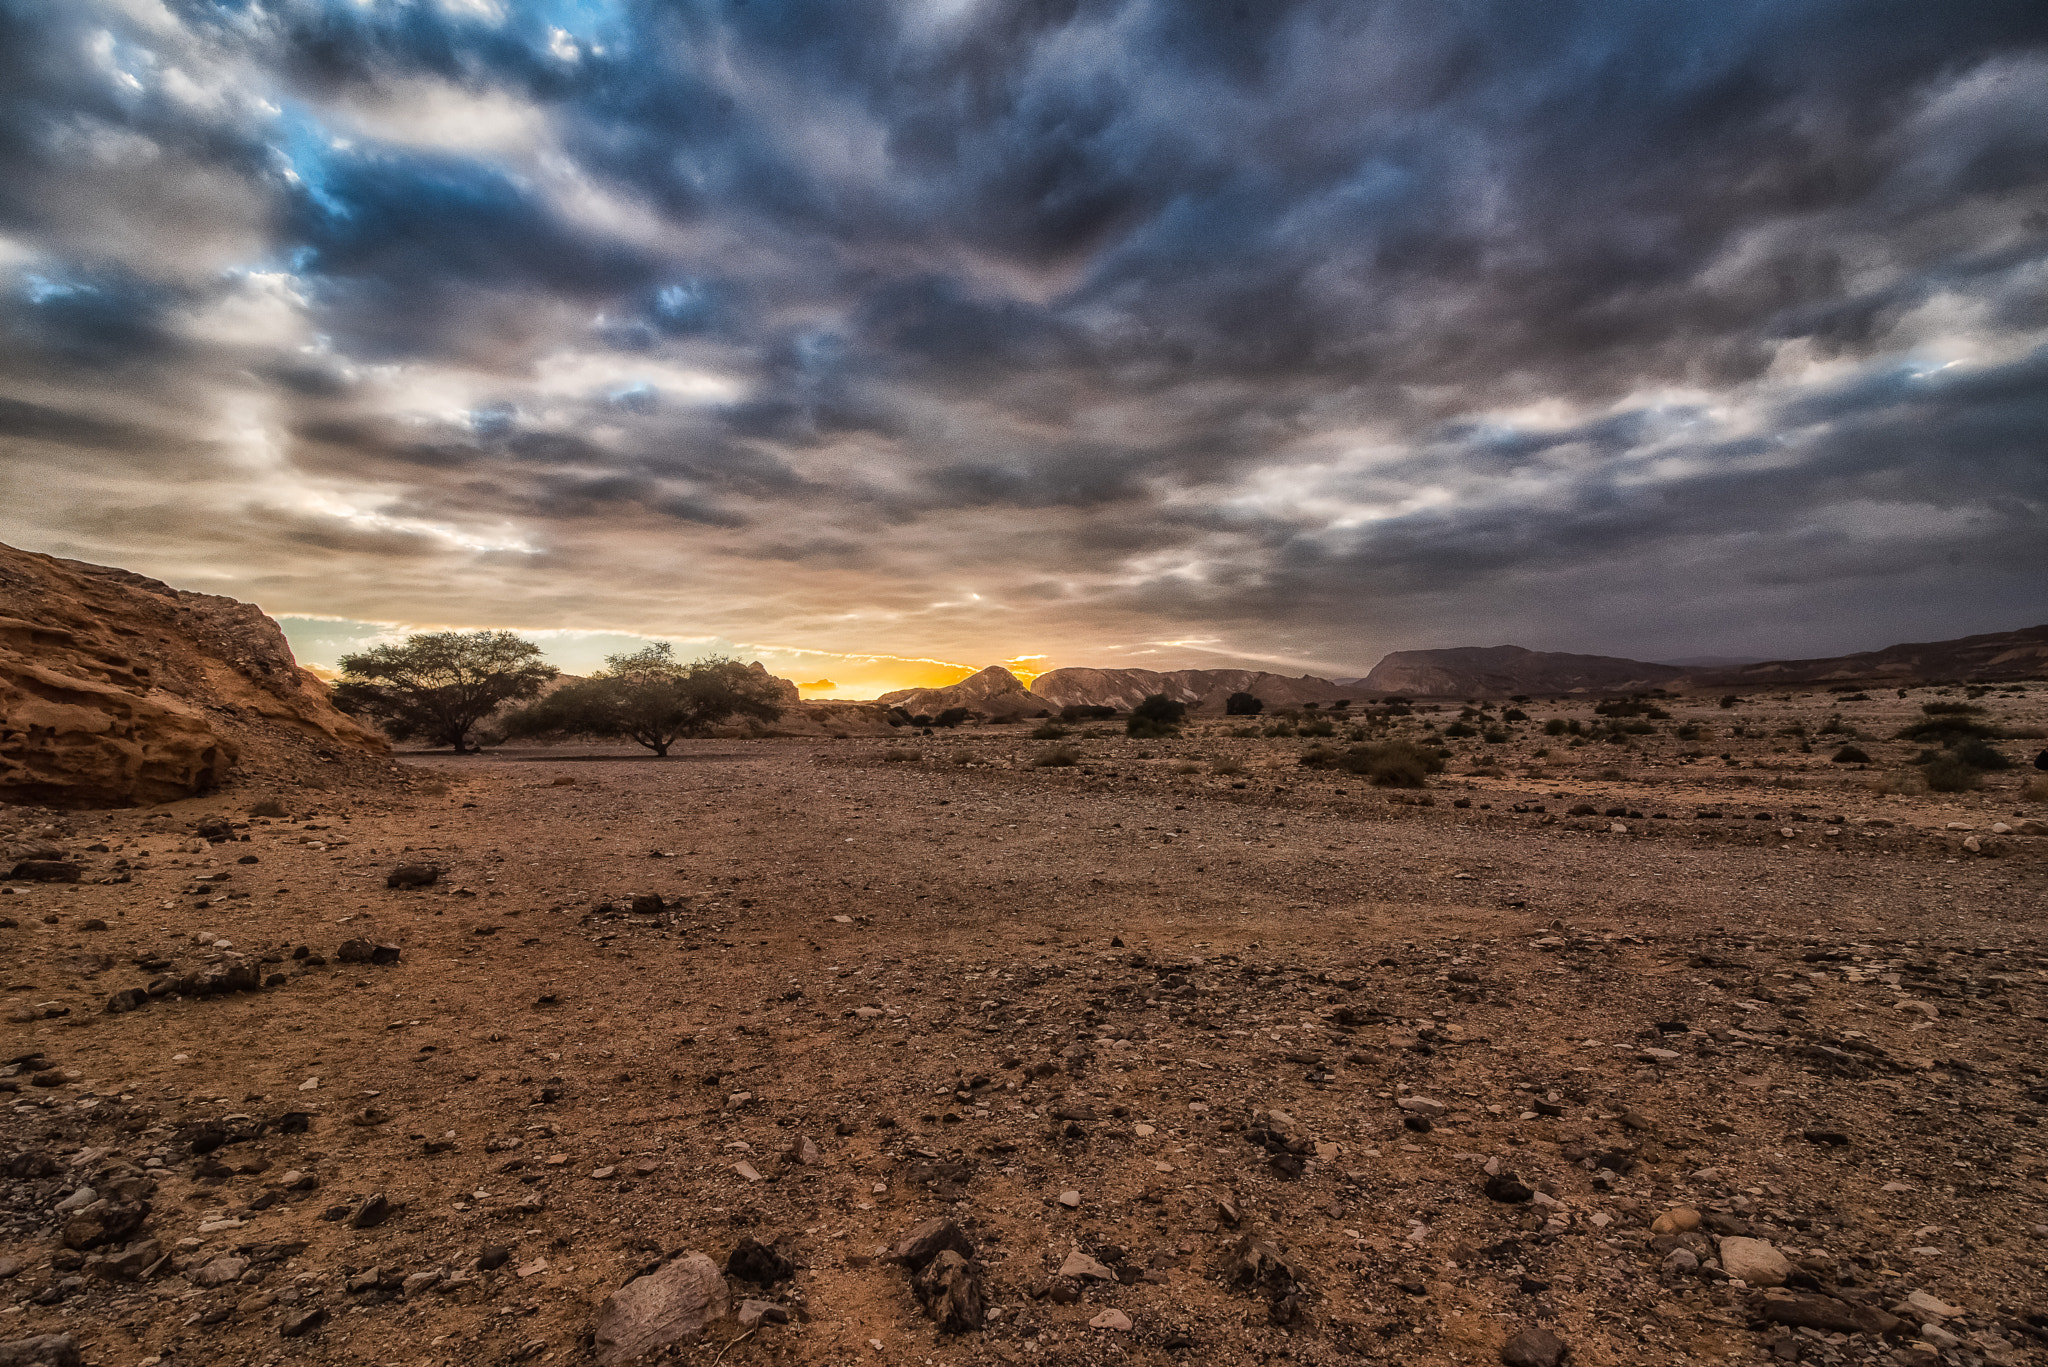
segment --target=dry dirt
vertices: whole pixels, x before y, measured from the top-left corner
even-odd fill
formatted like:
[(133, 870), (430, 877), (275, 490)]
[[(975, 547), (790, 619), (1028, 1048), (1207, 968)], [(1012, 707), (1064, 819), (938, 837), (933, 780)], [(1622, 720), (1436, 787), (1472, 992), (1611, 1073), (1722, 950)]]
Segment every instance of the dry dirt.
[[(1421, 805), (1295, 764), (1305, 740), (1225, 737), (1213, 722), (1171, 743), (1078, 737), (1079, 767), (1031, 767), (1046, 746), (1015, 726), (903, 740), (904, 762), (877, 740), (697, 742), (666, 762), (586, 748), (405, 759), (424, 784), (240, 789), (140, 812), (5, 813), (17, 854), (47, 845), (86, 862), (79, 885), (15, 882), (0, 900), (0, 1172), (0, 1342), (68, 1332), (93, 1364), (586, 1362), (598, 1303), (681, 1249), (725, 1259), (744, 1236), (788, 1254), (792, 1279), (733, 1287), (791, 1314), (748, 1334), (729, 1318), (673, 1352), (689, 1363), (1496, 1362), (1509, 1334), (1545, 1325), (1585, 1364), (1743, 1361), (2011, 1363), (2048, 1360), (2048, 1171), (2043, 1154), (2048, 838), (1989, 833), (2047, 811), (2001, 774), (1981, 794), (1882, 796), (1777, 730), (1862, 706), (1854, 725), (1887, 736), (1925, 697), (1859, 704), (1813, 695), (1678, 712), (1719, 729), (1701, 762), (1663, 735), (1569, 751), (1537, 725), (1591, 709), (1535, 704), (1515, 743), (1462, 754)], [(887, 1254), (913, 1224), (953, 1217), (974, 1243), (992, 1311), (980, 1332), (939, 1335)], [(1714, 1229), (1770, 1240), (1808, 1299), (1874, 1327), (1854, 1335), (1766, 1323), (1788, 1303), (1726, 1280)], [(165, 996), (107, 1015), (109, 996), (244, 954), (282, 982), (255, 992)], [(1269, 1241), (1285, 1266), (1246, 1286), (1230, 1277), (1247, 1235)], [(2007, 724), (2039, 726), (2048, 689), (1984, 699)], [(1649, 1222), (1671, 1207), (1700, 1211), (1705, 1229), (1658, 1240)], [(141, 1226), (97, 1244), (76, 1209), (114, 1220), (148, 1206)], [(399, 947), (397, 963), (337, 962), (349, 938)], [(1084, 1281), (1055, 1275), (1076, 1247), (1122, 1276)], [(398, 864), (434, 865), (433, 887), (387, 889)], [(1953, 1309), (1885, 1316), (1918, 1291)], [(1480, 757), (1515, 776), (1466, 777)]]

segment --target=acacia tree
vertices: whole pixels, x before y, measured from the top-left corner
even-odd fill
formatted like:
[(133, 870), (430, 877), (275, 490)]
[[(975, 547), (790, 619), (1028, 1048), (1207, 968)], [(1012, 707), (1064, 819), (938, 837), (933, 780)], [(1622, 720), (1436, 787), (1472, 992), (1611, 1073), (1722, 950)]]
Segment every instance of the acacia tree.
[(779, 716), (782, 708), (763, 692), (759, 675), (733, 659), (713, 655), (686, 663), (675, 661), (671, 644), (662, 642), (637, 651), (606, 656), (606, 668), (591, 677), (568, 684), (506, 719), (507, 733), (530, 736), (579, 735), (630, 740), (665, 757), (676, 739), (705, 734), (711, 727), (739, 715), (770, 722)]
[(342, 680), (334, 688), (333, 700), (343, 711), (375, 718), (397, 740), (421, 737), (464, 754), (476, 749), (468, 740), (474, 727), (505, 703), (533, 698), (559, 671), (542, 661), (540, 648), (508, 631), (432, 632), (408, 636), (403, 644), (382, 646), (341, 657)]

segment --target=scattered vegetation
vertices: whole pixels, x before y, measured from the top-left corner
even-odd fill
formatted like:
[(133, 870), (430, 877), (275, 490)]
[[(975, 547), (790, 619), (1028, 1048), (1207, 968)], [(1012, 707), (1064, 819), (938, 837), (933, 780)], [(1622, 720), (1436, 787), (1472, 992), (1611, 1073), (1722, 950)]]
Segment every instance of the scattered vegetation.
[(1863, 750), (1853, 745), (1844, 744), (1831, 757), (1831, 762), (1839, 764), (1867, 764), (1871, 762), (1870, 756)]
[(1037, 767), (1071, 767), (1079, 763), (1081, 753), (1072, 746), (1056, 746), (1040, 752), (1030, 762)]
[(1232, 716), (1254, 716), (1263, 712), (1263, 701), (1251, 693), (1239, 691), (1232, 694), (1226, 699), (1225, 714)]
[(773, 722), (782, 709), (763, 688), (762, 676), (731, 658), (712, 656), (685, 663), (674, 660), (672, 645), (662, 641), (635, 652), (608, 655), (602, 672), (562, 687), (506, 718), (503, 729), (511, 736), (586, 736), (629, 740), (665, 758), (677, 739), (707, 734), (712, 727), (737, 716)]
[(1047, 721), (1030, 731), (1030, 738), (1040, 740), (1057, 740), (1065, 738), (1069, 733), (1069, 729), (1051, 721)]
[(540, 648), (508, 631), (416, 633), (397, 645), (386, 645), (340, 657), (341, 678), (331, 694), (335, 705), (345, 712), (374, 718), (397, 740), (421, 739), (470, 754), (481, 747), (470, 744), (471, 731), (504, 704), (534, 698), (560, 671), (542, 661)]
[(896, 748), (885, 751), (882, 756), (884, 762), (919, 762), (923, 757), (921, 752), (917, 750)]

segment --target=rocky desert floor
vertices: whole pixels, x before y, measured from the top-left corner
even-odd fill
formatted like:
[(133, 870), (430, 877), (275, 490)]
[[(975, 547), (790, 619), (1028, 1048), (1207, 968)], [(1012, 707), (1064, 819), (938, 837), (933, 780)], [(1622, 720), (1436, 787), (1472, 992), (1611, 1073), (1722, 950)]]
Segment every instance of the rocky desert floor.
[[(1077, 765), (1035, 766), (1048, 744), (1015, 725), (882, 741), (702, 740), (664, 761), (589, 747), (404, 758), (412, 781), (378, 787), (325, 776), (134, 811), (0, 813), (14, 857), (77, 862), (79, 882), (11, 881), (0, 901), (0, 1362), (77, 1359), (96, 1364), (584, 1362), (615, 1354), (593, 1336), (608, 1296), (701, 1253), (725, 1273), (734, 1312), (658, 1356), (694, 1363), (1575, 1363), (2048, 1361), (2047, 837), (2018, 834), (2048, 810), (2007, 773), (1972, 794), (1880, 793), (1908, 748), (1885, 739), (1933, 692), (1856, 704), (1816, 694), (1684, 708), (1654, 736), (1567, 749), (1539, 725), (1591, 707), (1534, 703), (1509, 744), (1467, 747), (1423, 795), (1299, 766), (1304, 739), (1231, 736), (1212, 718), (1173, 742), (1076, 734)], [(968, 1256), (928, 1317), (899, 1250), (920, 1261), (938, 1245)], [(1878, 757), (1868, 769), (1832, 765), (1811, 733), (1839, 712)], [(1982, 699), (2015, 730), (2048, 722), (2048, 687)], [(1704, 748), (1664, 734), (1688, 719), (1715, 732)], [(431, 869), (430, 885), (387, 887), (399, 866)]]

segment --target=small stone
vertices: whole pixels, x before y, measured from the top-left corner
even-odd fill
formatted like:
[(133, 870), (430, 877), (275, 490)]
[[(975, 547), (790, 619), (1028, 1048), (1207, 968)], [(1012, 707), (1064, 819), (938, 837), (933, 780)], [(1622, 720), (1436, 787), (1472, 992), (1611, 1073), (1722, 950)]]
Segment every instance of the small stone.
[(299, 1338), (317, 1328), (327, 1320), (328, 1312), (324, 1307), (315, 1306), (287, 1315), (280, 1325), (280, 1335), (285, 1338)]
[(1061, 1191), (1057, 1199), (1059, 1204), (1070, 1209), (1078, 1209), (1082, 1203), (1081, 1194), (1076, 1190)]
[(1532, 1189), (1522, 1183), (1513, 1172), (1504, 1172), (1489, 1178), (1484, 1185), (1484, 1192), (1490, 1199), (1504, 1203), (1520, 1203), (1530, 1201), (1534, 1195)]
[(1129, 1331), (1134, 1325), (1129, 1316), (1121, 1311), (1113, 1308), (1104, 1310), (1089, 1321), (1090, 1326), (1097, 1329), (1120, 1331)]
[(1922, 1321), (1929, 1319), (1952, 1319), (1964, 1313), (1960, 1308), (1947, 1304), (1924, 1290), (1916, 1289), (1905, 1297), (1903, 1304), (1905, 1308), (1898, 1312), (1916, 1317)]
[(742, 1161), (735, 1165), (734, 1171), (750, 1184), (764, 1180), (762, 1175), (750, 1162)]
[(1443, 1103), (1427, 1098), (1412, 1095), (1399, 1098), (1396, 1104), (1400, 1109), (1428, 1118), (1438, 1118), (1447, 1113), (1448, 1109)]
[(1077, 1277), (1105, 1281), (1116, 1281), (1116, 1274), (1111, 1268), (1076, 1248), (1069, 1253), (1059, 1269), (1059, 1275), (1065, 1277)]
[(938, 1217), (920, 1223), (907, 1232), (899, 1242), (893, 1254), (895, 1260), (913, 1269), (921, 1269), (942, 1251), (951, 1249), (970, 1259), (975, 1255), (975, 1246), (958, 1224), (950, 1219)]
[(497, 1269), (509, 1261), (512, 1252), (505, 1246), (487, 1246), (479, 1255), (476, 1264), (477, 1269), (481, 1271), (489, 1271)]
[(1729, 1277), (1757, 1287), (1781, 1287), (1793, 1271), (1792, 1265), (1776, 1247), (1766, 1240), (1731, 1236), (1719, 1240), (1720, 1261)]
[(1505, 1367), (1558, 1367), (1568, 1359), (1570, 1352), (1569, 1346), (1548, 1329), (1534, 1327), (1520, 1331), (1508, 1339), (1500, 1351), (1500, 1358)]
[(196, 1286), (209, 1288), (223, 1285), (236, 1281), (247, 1271), (249, 1264), (248, 1260), (231, 1255), (223, 1254), (186, 1273), (186, 1279)]
[(1665, 1211), (1654, 1219), (1650, 1226), (1651, 1232), (1658, 1235), (1692, 1231), (1698, 1229), (1701, 1223), (1701, 1215), (1697, 1210), (1680, 1207)]
[(966, 1333), (981, 1329), (986, 1315), (986, 1299), (978, 1266), (951, 1248), (942, 1251), (913, 1277), (912, 1290), (928, 1316), (943, 1333)]
[(377, 1193), (363, 1199), (350, 1213), (349, 1224), (354, 1229), (367, 1229), (382, 1224), (394, 1211), (384, 1194)]
[(726, 1276), (763, 1285), (767, 1285), (793, 1277), (796, 1270), (794, 1262), (775, 1249), (759, 1242), (750, 1236), (743, 1236), (728, 1257), (724, 1270)]
[(387, 889), (406, 889), (432, 886), (439, 880), (440, 871), (432, 866), (416, 864), (396, 866), (387, 876)]
[(549, 1269), (549, 1262), (544, 1258), (538, 1258), (521, 1265), (516, 1269), (515, 1275), (522, 1280), (543, 1274)]
[(791, 1319), (788, 1310), (774, 1303), (755, 1299), (741, 1300), (736, 1316), (737, 1325), (744, 1331), (752, 1331), (764, 1324), (786, 1324)]

